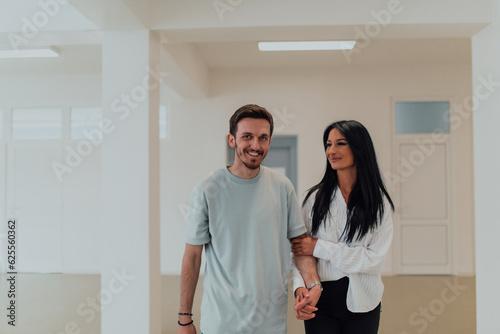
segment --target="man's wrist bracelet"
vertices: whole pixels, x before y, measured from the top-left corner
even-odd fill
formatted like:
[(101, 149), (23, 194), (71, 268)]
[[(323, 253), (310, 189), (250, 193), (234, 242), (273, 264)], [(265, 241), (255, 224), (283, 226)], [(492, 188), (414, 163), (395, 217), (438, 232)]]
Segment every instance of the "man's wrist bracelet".
[(193, 316), (193, 314), (191, 313), (178, 313), (178, 315), (184, 315)]
[(183, 326), (187, 326), (193, 324), (193, 320), (189, 321), (191, 322), (185, 324), (181, 324), (179, 320), (178, 322), (178, 325)]

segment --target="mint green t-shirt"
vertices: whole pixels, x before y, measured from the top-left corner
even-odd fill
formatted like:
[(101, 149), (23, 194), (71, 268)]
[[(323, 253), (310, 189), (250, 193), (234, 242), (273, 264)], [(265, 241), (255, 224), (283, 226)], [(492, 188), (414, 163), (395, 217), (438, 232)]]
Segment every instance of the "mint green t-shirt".
[(288, 240), (306, 232), (297, 198), (291, 182), (284, 176), (261, 165), (259, 174), (254, 179), (241, 179), (231, 174), (226, 168), (219, 170), (199, 183), (192, 192), (186, 232), (186, 243), (194, 245), (205, 245), (206, 265), (203, 283), (204, 290), (201, 307), (201, 331), (206, 334), (286, 334), (288, 279), (290, 256), (290, 245)]

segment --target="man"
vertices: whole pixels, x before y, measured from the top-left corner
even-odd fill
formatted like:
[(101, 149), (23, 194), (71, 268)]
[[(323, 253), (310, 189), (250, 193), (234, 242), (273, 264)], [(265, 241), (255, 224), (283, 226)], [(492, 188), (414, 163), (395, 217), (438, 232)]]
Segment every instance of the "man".
[[(206, 266), (203, 285), (204, 290), (201, 308), (201, 329), (204, 334), (286, 334), (287, 280), (290, 246), (287, 239), (304, 236), (306, 231), (301, 216), (300, 209), (293, 187), (287, 178), (261, 165), (269, 150), (273, 129), (272, 115), (264, 108), (256, 105), (245, 105), (237, 110), (230, 119), (230, 132), (227, 137), (231, 147), (235, 149), (235, 159), (232, 166), (219, 170), (199, 183), (192, 192), (186, 234), (186, 246), (182, 264), (181, 285), (181, 298), (179, 314), (179, 334), (197, 333), (192, 321), (192, 305), (201, 262), (202, 250), (205, 246)], [(306, 285), (318, 280), (314, 257), (298, 257), (296, 261), (298, 268), (303, 271)], [(319, 286), (315, 286), (299, 307), (305, 318), (313, 316), (314, 306), (320, 294)]]

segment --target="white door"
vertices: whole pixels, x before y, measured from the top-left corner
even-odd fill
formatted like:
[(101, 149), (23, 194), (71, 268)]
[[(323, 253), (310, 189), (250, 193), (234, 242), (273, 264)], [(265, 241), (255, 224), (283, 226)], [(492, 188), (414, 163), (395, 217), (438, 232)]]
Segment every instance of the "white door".
[(395, 269), (398, 274), (452, 274), (453, 268), (452, 257), (453, 233), (453, 209), (454, 203), (452, 193), (452, 157), (451, 153), (452, 143), (449, 124), (449, 103), (445, 101), (427, 102), (416, 101), (416, 102), (395, 102), (394, 169), (396, 175), (391, 179), (395, 195), (396, 211), (394, 215), (395, 223), (394, 247), (395, 251)]
[(61, 254), (62, 232), (62, 211), (61, 184), (55, 175), (51, 165), (52, 161), (61, 161), (61, 145), (59, 141), (28, 141), (11, 142), (7, 144), (7, 185), (6, 198), (7, 218), (15, 218), (18, 223), (18, 231), (17, 242), (19, 249), (17, 262), (18, 272), (38, 272), (42, 273), (61, 272), (62, 262)]
[(0, 189), (2, 189), (0, 192), (0, 215), (1, 219), (0, 228), (0, 273), (3, 273), (7, 271), (6, 263), (7, 239), (7, 219), (9, 219), (5, 209), (6, 199), (6, 176), (6, 144), (4, 140), (0, 140)]

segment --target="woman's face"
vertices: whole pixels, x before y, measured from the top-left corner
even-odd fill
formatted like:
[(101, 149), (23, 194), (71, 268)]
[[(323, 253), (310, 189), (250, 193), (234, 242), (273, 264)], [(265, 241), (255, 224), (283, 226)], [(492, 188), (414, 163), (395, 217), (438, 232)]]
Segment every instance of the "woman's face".
[(348, 142), (345, 138), (337, 129), (332, 129), (328, 137), (326, 151), (326, 156), (333, 170), (341, 171), (350, 169), (355, 168), (355, 163), (353, 154)]

